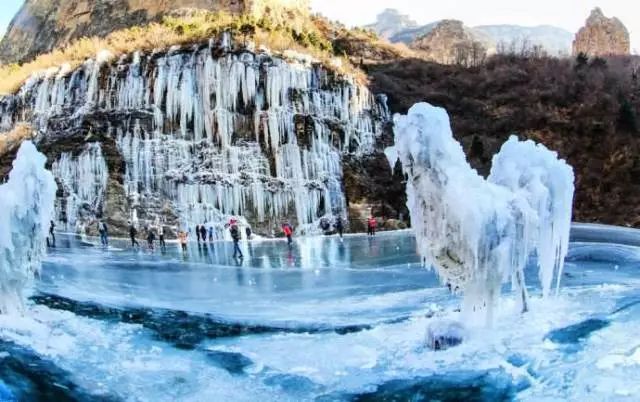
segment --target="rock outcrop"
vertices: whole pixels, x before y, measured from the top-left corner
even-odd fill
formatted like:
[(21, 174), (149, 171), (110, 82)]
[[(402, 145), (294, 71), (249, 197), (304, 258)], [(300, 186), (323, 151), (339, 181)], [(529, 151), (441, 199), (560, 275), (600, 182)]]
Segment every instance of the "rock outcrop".
[(212, 11), (225, 11), (236, 14), (240, 13), (261, 14), (268, 12), (278, 12), (282, 9), (291, 9), (305, 11), (309, 9), (309, 0), (122, 0), (26, 0), (23, 6), (10, 24), (6, 34), (0, 43), (0, 62), (5, 64), (10, 63), (19, 63), (31, 60), (40, 54), (49, 52), (81, 37), (104, 36), (119, 29), (141, 25), (158, 20), (167, 15), (183, 9), (202, 9)]
[(620, 20), (614, 17), (610, 18), (605, 17), (601, 9), (596, 7), (591, 13), (584, 27), (579, 30), (573, 43), (573, 52), (574, 56), (581, 53), (591, 56), (630, 55), (630, 38), (628, 30)]
[(465, 27), (461, 21), (455, 20), (442, 20), (434, 29), (411, 44), (411, 47), (422, 52), (426, 58), (432, 61), (443, 64), (476, 65), (483, 61), (487, 55), (488, 45), (484, 42), (469, 29)]

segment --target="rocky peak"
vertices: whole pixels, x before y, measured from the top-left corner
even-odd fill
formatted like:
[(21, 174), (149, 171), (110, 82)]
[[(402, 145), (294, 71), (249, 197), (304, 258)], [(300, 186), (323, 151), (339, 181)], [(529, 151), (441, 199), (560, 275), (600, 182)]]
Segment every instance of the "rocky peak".
[(417, 28), (418, 26), (417, 22), (413, 20), (407, 15), (401, 14), (398, 10), (389, 8), (380, 13), (377, 17), (376, 23), (366, 26), (366, 28), (370, 29), (377, 33), (381, 38), (389, 39), (398, 33), (407, 29)]
[(464, 26), (463, 21), (453, 20), (442, 20), (429, 32), (412, 43), (411, 47), (422, 52), (427, 59), (443, 64), (456, 64), (471, 65), (476, 64), (486, 57), (487, 49), (487, 45), (468, 28)]
[(618, 18), (607, 18), (600, 8), (595, 8), (591, 13), (586, 22), (585, 26), (579, 30), (575, 37), (573, 44), (573, 54), (576, 55), (582, 53), (592, 56), (626, 55), (630, 54), (630, 38), (628, 30)]
[(81, 37), (104, 36), (114, 31), (159, 20), (167, 15), (183, 9), (200, 9), (212, 11), (224, 11), (235, 14), (243, 13), (260, 14), (267, 12), (278, 12), (282, 9), (298, 9), (306, 12), (309, 8), (309, 0), (123, 0), (26, 0), (24, 4), (9, 26), (6, 34), (0, 43), (0, 63), (13, 63), (29, 61), (40, 54), (49, 52)]

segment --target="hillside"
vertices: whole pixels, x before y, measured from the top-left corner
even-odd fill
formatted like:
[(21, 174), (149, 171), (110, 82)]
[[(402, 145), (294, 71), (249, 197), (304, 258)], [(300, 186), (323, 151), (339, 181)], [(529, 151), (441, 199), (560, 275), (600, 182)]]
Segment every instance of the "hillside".
[(510, 134), (515, 133), (520, 137), (534, 139), (555, 150), (576, 169), (577, 189), (575, 205), (575, 221), (640, 226), (640, 184), (637, 179), (640, 172), (640, 133), (639, 128), (640, 104), (639, 59), (624, 58), (577, 60), (507, 56), (494, 56), (477, 69), (441, 65), (417, 59), (406, 59), (399, 62), (368, 66), (373, 92), (383, 92), (389, 94), (389, 107), (394, 112), (404, 112), (416, 102), (425, 101), (446, 108), (451, 116), (454, 133), (463, 144), (473, 166), (484, 174), (488, 173), (493, 155)]

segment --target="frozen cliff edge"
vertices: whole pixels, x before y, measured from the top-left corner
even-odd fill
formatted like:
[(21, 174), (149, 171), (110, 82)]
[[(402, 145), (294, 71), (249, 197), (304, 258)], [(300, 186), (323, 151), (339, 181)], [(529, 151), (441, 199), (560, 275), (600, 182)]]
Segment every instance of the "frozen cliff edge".
[(464, 294), (463, 313), (467, 316), (484, 315), (488, 324), (492, 322), (493, 310), (501, 292), (502, 284), (511, 280), (514, 290), (519, 292), (522, 310), (526, 311), (528, 298), (524, 281), (524, 268), (535, 256), (544, 295), (549, 295), (554, 276), (560, 277), (568, 246), (574, 188), (574, 177), (572, 168), (543, 146), (530, 141), (522, 142), (512, 136), (494, 158), (490, 177), (485, 181), (468, 163), (461, 146), (453, 137), (448, 114), (444, 109), (421, 103), (413, 106), (407, 115), (395, 115), (395, 146), (385, 151), (392, 166), (400, 159), (407, 179), (408, 206), (417, 239), (418, 251), (428, 265), (435, 267), (442, 281), (453, 290)]
[(40, 267), (42, 257), (44, 253), (45, 241), (49, 222), (54, 214), (54, 203), (57, 187), (52, 174), (44, 168), (46, 159), (30, 141), (26, 141), (20, 147), (7, 183), (0, 185), (0, 313), (9, 313), (22, 310), (23, 291)]

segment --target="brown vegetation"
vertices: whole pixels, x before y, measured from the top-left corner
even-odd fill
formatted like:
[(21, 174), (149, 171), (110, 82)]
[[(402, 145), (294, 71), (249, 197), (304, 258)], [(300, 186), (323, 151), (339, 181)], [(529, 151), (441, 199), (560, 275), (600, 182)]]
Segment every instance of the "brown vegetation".
[(490, 58), (484, 65), (474, 68), (440, 65), (417, 59), (407, 59), (383, 65), (370, 65), (368, 69), (374, 92), (388, 93), (391, 111), (404, 112), (416, 102), (425, 101), (446, 108), (451, 116), (454, 133), (464, 145), (473, 166), (484, 174), (488, 173), (492, 156), (509, 135), (514, 134), (541, 142), (555, 150), (575, 168), (577, 189), (574, 218), (578, 221), (640, 226), (640, 134), (638, 130), (638, 117), (640, 113), (640, 85), (637, 72), (638, 60), (629, 58), (591, 59), (580, 57), (575, 60), (540, 57), (525, 57), (503, 55)]
[(6, 156), (15, 151), (20, 144), (25, 140), (32, 138), (34, 134), (34, 132), (31, 126), (25, 123), (20, 123), (15, 126), (11, 131), (4, 133), (0, 133), (0, 158), (8, 157)]
[[(286, 23), (280, 22), (282, 18), (272, 18), (269, 14), (258, 17), (251, 15), (234, 15), (222, 12), (193, 11), (184, 14), (164, 18), (162, 22), (115, 31), (103, 38), (96, 37), (79, 39), (60, 49), (39, 56), (33, 61), (20, 65), (15, 64), (0, 66), (0, 94), (15, 93), (20, 87), (33, 73), (68, 64), (74, 69), (102, 50), (108, 50), (117, 57), (137, 51), (147, 52), (166, 49), (172, 46), (187, 45), (206, 42), (226, 31), (231, 32), (237, 39), (245, 42), (252, 41), (258, 47), (263, 46), (275, 52), (283, 53), (286, 49), (303, 52), (316, 58), (329, 67), (333, 66), (341, 73), (348, 73), (364, 79), (360, 71), (352, 66), (347, 57), (340, 63), (334, 63), (333, 59), (344, 54), (334, 52), (331, 38), (326, 36), (326, 20), (301, 14), (292, 14)], [(340, 35), (347, 35), (349, 30), (342, 30)]]

